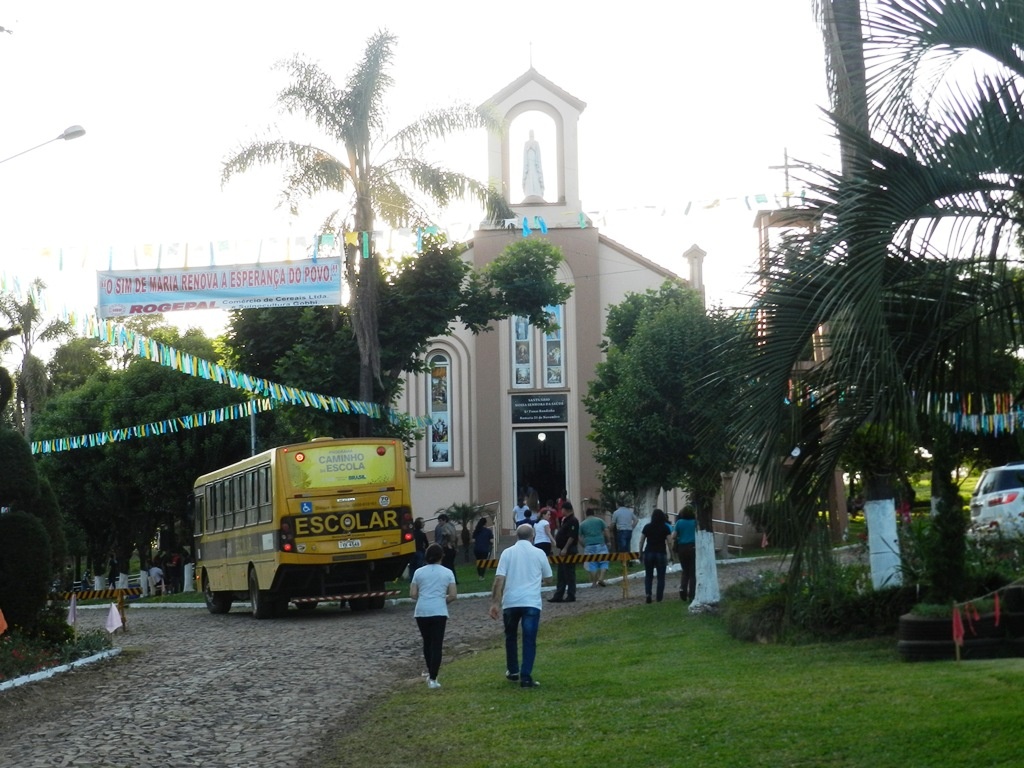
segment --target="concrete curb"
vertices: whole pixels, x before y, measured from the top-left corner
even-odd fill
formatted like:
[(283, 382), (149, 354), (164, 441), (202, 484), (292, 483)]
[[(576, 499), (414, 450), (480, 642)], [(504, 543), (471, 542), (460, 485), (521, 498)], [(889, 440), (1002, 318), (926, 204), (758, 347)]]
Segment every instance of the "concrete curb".
[(6, 681), (0, 684), (0, 692), (34, 682), (47, 679), (61, 673), (69, 671), (77, 667), (86, 665), (116, 656), (121, 653), (121, 648), (114, 648), (72, 662)]

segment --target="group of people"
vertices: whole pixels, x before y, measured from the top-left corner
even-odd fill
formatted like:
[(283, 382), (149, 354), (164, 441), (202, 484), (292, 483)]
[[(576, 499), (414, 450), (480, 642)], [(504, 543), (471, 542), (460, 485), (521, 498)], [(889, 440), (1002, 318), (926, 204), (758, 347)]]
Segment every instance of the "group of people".
[(177, 549), (169, 552), (160, 552), (153, 556), (148, 568), (143, 569), (148, 576), (150, 586), (155, 594), (174, 594), (184, 590), (184, 574), (185, 566), (189, 559), (188, 551), (181, 549)]
[[(515, 530), (516, 543), (500, 553), (488, 613), (493, 620), (502, 617), (506, 652), (506, 679), (528, 689), (540, 686), (532, 676), (542, 604), (541, 589), (553, 577), (549, 555), (577, 555), (581, 544), (585, 554), (607, 554), (612, 530), (593, 509), (587, 509), (584, 521), (577, 521), (571, 502), (563, 501), (561, 522), (553, 531), (550, 520), (552, 509), (542, 508), (535, 519), (524, 509)], [(416, 602), (414, 614), (421, 636), (428, 688), (441, 688), (438, 677), (449, 604), (458, 598), (453, 558), (451, 567), (445, 563), (444, 533), (437, 542), (424, 546), (423, 564), (411, 570), (410, 597)], [(671, 526), (664, 510), (654, 509), (650, 521), (641, 528), (639, 548), (645, 570), (645, 602), (664, 599), (668, 552), (672, 547), (681, 565), (680, 599), (693, 601), (696, 589), (695, 550), (696, 521), (693, 507), (686, 506)], [(554, 603), (576, 601), (576, 563), (557, 563), (555, 593), (548, 601)], [(613, 515), (616, 548), (627, 553), (637, 519), (630, 508), (620, 507)], [(488, 560), (493, 544), (493, 532), (482, 516), (473, 532), (474, 552), (478, 560)], [(593, 586), (603, 586), (609, 562), (585, 562)], [(418, 550), (421, 539), (426, 542), (421, 519), (417, 519), (414, 528)], [(446, 515), (438, 518), (440, 525), (448, 523)], [(522, 637), (522, 654), (518, 653), (520, 630)], [(483, 569), (477, 568), (482, 579)]]

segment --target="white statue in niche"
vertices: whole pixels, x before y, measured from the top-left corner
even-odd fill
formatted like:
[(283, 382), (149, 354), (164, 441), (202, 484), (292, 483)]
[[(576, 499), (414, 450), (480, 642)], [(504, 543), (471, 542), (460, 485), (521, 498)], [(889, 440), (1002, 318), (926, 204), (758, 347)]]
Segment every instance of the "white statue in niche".
[(540, 146), (534, 136), (534, 131), (530, 130), (528, 140), (524, 143), (523, 166), (523, 190), (525, 201), (543, 200), (545, 190), (542, 167)]

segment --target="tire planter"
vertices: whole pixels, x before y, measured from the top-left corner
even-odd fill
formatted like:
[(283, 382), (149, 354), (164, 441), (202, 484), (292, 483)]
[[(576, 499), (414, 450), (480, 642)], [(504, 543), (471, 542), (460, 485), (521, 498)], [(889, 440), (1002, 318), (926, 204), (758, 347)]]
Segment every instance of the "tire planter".
[[(1024, 637), (1017, 633), (1024, 629), (1024, 614), (1003, 613), (999, 626), (995, 625), (995, 614), (986, 614), (971, 622), (964, 619), (964, 639), (958, 656), (962, 659), (985, 659), (1019, 655), (1024, 649)], [(897, 649), (903, 659), (909, 661), (936, 660), (955, 660), (957, 656), (956, 646), (953, 640), (951, 617), (928, 617), (905, 614), (900, 617)]]

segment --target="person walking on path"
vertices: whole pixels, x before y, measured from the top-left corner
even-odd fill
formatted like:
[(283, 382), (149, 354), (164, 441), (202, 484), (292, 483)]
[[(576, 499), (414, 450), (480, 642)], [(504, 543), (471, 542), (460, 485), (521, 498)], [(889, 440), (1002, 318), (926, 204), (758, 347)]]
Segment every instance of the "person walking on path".
[[(563, 520), (556, 534), (555, 543), (560, 555), (578, 555), (579, 529), (579, 523), (575, 517), (571, 502), (565, 501), (562, 508)], [(576, 598), (576, 563), (559, 562), (557, 568), (557, 584), (555, 594), (548, 602), (574, 602)]]
[(695, 518), (695, 511), (692, 506), (687, 505), (681, 511), (677, 518), (672, 535), (673, 542), (680, 565), (681, 578), (679, 590), (680, 599), (692, 602), (695, 596), (696, 587), (695, 544), (696, 523)]
[[(475, 560), (479, 563), (481, 561), (490, 559), (492, 551), (492, 547), (494, 536), (493, 530), (487, 526), (487, 517), (481, 517), (478, 521), (473, 533), (474, 553)], [(479, 580), (484, 580), (486, 573), (486, 568), (482, 567), (478, 563), (477, 568)]]
[(454, 575), (449, 569), (440, 564), (443, 556), (443, 548), (435, 543), (428, 547), (425, 554), (426, 565), (417, 568), (413, 575), (409, 592), (410, 598), (415, 601), (414, 616), (422, 638), (423, 652), (428, 674), (427, 686), (433, 690), (441, 687), (437, 679), (442, 656), (442, 650), (448, 615), (448, 604), (457, 599), (457, 590)]
[(661, 602), (664, 596), (667, 561), (667, 542), (673, 530), (668, 523), (666, 513), (660, 509), (654, 509), (650, 521), (641, 530), (640, 549), (645, 569), (645, 587), (646, 601), (649, 605), (652, 601), (652, 588), (655, 570), (657, 573), (657, 580), (656, 601)]
[[(490, 617), (496, 620), (500, 614), (503, 619), (506, 653), (506, 679), (519, 682), (522, 688), (539, 687), (532, 675), (536, 654), (536, 643), (542, 606), (541, 587), (553, 575), (545, 552), (532, 545), (535, 533), (533, 525), (523, 524), (516, 529), (517, 543), (502, 552), (497, 567), (489, 613)], [(518, 649), (519, 625), (522, 624), (522, 660), (520, 664)]]
[(611, 524), (615, 532), (615, 537), (616, 553), (629, 552), (633, 530), (638, 521), (635, 512), (624, 504), (622, 504), (612, 513), (611, 520)]
[[(588, 507), (585, 518), (580, 524), (579, 529), (580, 538), (584, 546), (584, 554), (590, 555), (605, 554), (609, 553), (608, 546), (609, 532), (605, 521), (596, 515), (596, 510)], [(605, 586), (604, 578), (610, 565), (608, 561), (600, 562), (585, 562), (585, 568), (590, 574), (591, 586)]]

